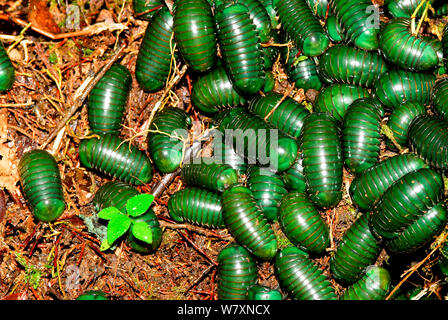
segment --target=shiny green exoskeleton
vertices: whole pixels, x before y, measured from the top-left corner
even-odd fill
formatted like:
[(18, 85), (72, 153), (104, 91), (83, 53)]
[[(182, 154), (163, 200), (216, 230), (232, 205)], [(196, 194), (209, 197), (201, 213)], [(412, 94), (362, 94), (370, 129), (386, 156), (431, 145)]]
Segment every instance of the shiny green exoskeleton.
[(216, 69), (211, 71), (197, 79), (194, 83), (192, 89), (191, 100), (194, 106), (198, 108), (201, 111), (207, 113), (214, 113), (224, 109), (228, 109), (236, 106), (240, 106), (246, 104), (246, 98), (242, 95), (238, 93), (234, 87), (225, 70), (222, 66)]
[(411, 149), (415, 152), (422, 158), (432, 167), (440, 171), (446, 172), (448, 168), (448, 122), (438, 117), (425, 114), (418, 116), (412, 121), (408, 131), (408, 143)]
[(417, 73), (401, 70), (394, 70), (383, 73), (379, 79), (375, 82), (375, 96), (383, 105), (386, 110), (392, 110), (403, 102), (412, 101), (419, 102), (425, 105), (429, 103), (431, 96), (431, 91), (435, 83), (436, 79), (434, 75), (426, 73)]
[(401, 254), (413, 252), (426, 244), (444, 228), (448, 221), (448, 213), (443, 203), (439, 203), (433, 207), (417, 219), (399, 235), (393, 239), (387, 240), (384, 242), (386, 248), (389, 253), (399, 253)]
[(10, 89), (12, 86), (15, 80), (15, 70), (9, 57), (6, 51), (1, 43), (0, 44), (0, 92), (2, 92)]
[(369, 225), (373, 233), (379, 238), (392, 239), (400, 235), (406, 228), (410, 226), (420, 217), (440, 201), (443, 187), (443, 181), (442, 176), (433, 170), (428, 168), (423, 168), (407, 174), (390, 186), (375, 205), (369, 219)]
[(330, 115), (323, 113), (313, 113), (305, 118), (300, 139), (300, 149), (302, 152), (302, 158), (303, 172), (307, 185), (307, 190), (312, 201), (320, 207), (325, 208), (330, 208), (336, 206), (342, 198), (342, 185), (343, 167), (342, 148), (340, 138), (340, 131), (336, 120)]
[(339, 22), (335, 16), (332, 15), (327, 18), (326, 23), (326, 31), (328, 36), (331, 41), (331, 42), (336, 43), (343, 41), (345, 38), (345, 36)]
[(262, 46), (261, 51), (262, 49), (263, 57), (264, 65), (263, 65), (265, 70), (271, 70), (273, 65), (275, 62), (277, 58), (279, 51), (278, 53), (278, 48), (275, 46)]
[(262, 89), (260, 90), (265, 94), (266, 94), (270, 92), (275, 88), (276, 80), (272, 71), (266, 71), (265, 75), (264, 76), (264, 81), (265, 81)]
[(314, 15), (321, 19), (326, 19), (329, 13), (329, 1), (327, 0), (306, 0), (306, 1), (308, 5), (311, 9)]
[(291, 191), (295, 191), (303, 193), (307, 192), (306, 191), (306, 182), (305, 178), (303, 174), (303, 167), (302, 162), (303, 164), (302, 156), (303, 155), (299, 154), (296, 160), (289, 169), (283, 172), (282, 177), (286, 188)]
[(160, 0), (132, 0), (134, 14), (136, 19), (146, 20), (150, 20), (159, 9), (165, 6), (164, 1)]
[(148, 25), (141, 43), (136, 63), (135, 74), (137, 81), (142, 89), (149, 92), (155, 92), (161, 89), (165, 86), (170, 73), (172, 61), (172, 52), (175, 45), (173, 37), (173, 18), (168, 8), (162, 6), (153, 17)]
[(278, 206), (281, 199), (287, 192), (281, 176), (268, 169), (254, 166), (249, 168), (248, 173), (247, 186), (252, 192), (254, 198), (267, 219), (270, 221), (276, 221), (278, 216)]
[(402, 154), (389, 158), (378, 163), (368, 169), (360, 175), (356, 176), (352, 182), (349, 191), (351, 198), (356, 206), (362, 210), (371, 210), (371, 206), (375, 203), (392, 184), (400, 179), (405, 175), (419, 169), (428, 167), (423, 160), (412, 154)]
[(109, 300), (109, 299), (106, 294), (102, 291), (98, 290), (88, 290), (79, 295), (76, 299), (77, 300), (94, 300), (98, 301)]
[(432, 105), (436, 113), (440, 116), (446, 121), (448, 121), (448, 78), (445, 78), (438, 80), (433, 88), (432, 95)]
[(176, 0), (175, 11), (173, 21), (173, 25), (174, 35), (180, 52), (183, 58), (189, 67), (196, 72), (205, 72), (209, 70), (215, 65), (217, 58), (217, 45), (215, 37), (215, 27), (211, 7), (207, 0)]
[[(400, 17), (405, 18), (410, 18), (417, 8), (421, 1), (422, 0), (385, 0), (385, 5), (388, 11), (392, 16), (396, 18)], [(416, 16), (419, 17), (421, 16), (424, 10), (425, 6), (424, 5), (417, 11)], [(434, 0), (429, 1), (431, 2), (431, 4)]]
[(192, 163), (184, 164), (181, 170), (181, 178), (185, 185), (204, 188), (211, 191), (222, 192), (229, 187), (237, 183), (238, 181), (238, 174), (236, 170), (225, 164), (218, 164), (214, 163), (213, 158), (194, 158)]
[[(448, 24), (446, 24), (443, 30), (442, 37), (442, 43), (443, 57), (448, 57)], [(448, 68), (448, 59), (444, 59), (445, 63), (445, 67)]]
[(178, 191), (171, 196), (168, 202), (168, 211), (171, 218), (177, 222), (186, 222), (197, 225), (212, 228), (224, 228), (224, 223), (222, 213), (221, 197), (218, 194), (202, 189), (191, 187), (193, 188), (186, 188)]
[(305, 194), (297, 192), (292, 192), (283, 196), (279, 205), (278, 216), (279, 223), (284, 233), (291, 242), (302, 250), (312, 253), (323, 254), (330, 243), (329, 232), (329, 228), (314, 205)]
[[(133, 197), (141, 193), (135, 188), (125, 183), (117, 181), (112, 182), (107, 182), (99, 188), (94, 197), (93, 202), (96, 211), (98, 212), (103, 209), (109, 207), (116, 207), (121, 213), (126, 213), (126, 202)], [(157, 217), (152, 209), (148, 209), (143, 215), (136, 217), (130, 217), (134, 222), (143, 221), (149, 225), (152, 233), (152, 244), (145, 243), (137, 239), (130, 232), (127, 236), (126, 240), (128, 245), (136, 251), (144, 254), (154, 252), (158, 249), (161, 244), (163, 232)]]
[(234, 4), (231, 3), (219, 6), (215, 12), (215, 19), (217, 27), (217, 37), (224, 63), (229, 76), (236, 90), (242, 94), (252, 95), (256, 93), (262, 88), (264, 83), (263, 58), (260, 42), (255, 26), (251, 20), (249, 10), (242, 4)]
[(18, 168), (21, 185), (25, 196), (29, 203), (35, 218), (41, 221), (46, 222), (53, 221), (60, 217), (66, 208), (59, 169), (56, 161), (51, 154), (43, 150), (32, 150), (27, 152), (21, 157)]
[(285, 288), (288, 293), (295, 299), (300, 300), (338, 300), (333, 287), (328, 279), (314, 262), (309, 257), (305, 252), (295, 247), (288, 247), (281, 250), (276, 256), (274, 264), (275, 272), (281, 286)]
[(252, 285), (249, 289), (248, 287), (247, 293), (246, 300), (282, 300), (282, 294), (278, 290), (272, 289), (268, 287), (259, 285)]
[(226, 226), (237, 242), (258, 258), (268, 260), (273, 258), (278, 250), (277, 241), (269, 222), (259, 207), (250, 189), (240, 185), (234, 185), (223, 192), (222, 197), (223, 215), (224, 221)]
[(369, 214), (362, 214), (349, 228), (343, 236), (337, 247), (336, 251), (330, 259), (330, 268), (332, 276), (345, 284), (351, 284), (360, 279), (365, 272), (366, 268), (375, 262), (382, 248), (378, 239), (371, 233), (368, 223)]
[(300, 136), (301, 129), (303, 125), (304, 119), (310, 112), (301, 104), (289, 97), (283, 97), (283, 95), (272, 91), (264, 96), (258, 96), (251, 101), (248, 106), (248, 111), (263, 119), (286, 134), (296, 139)]
[(375, 12), (371, 0), (329, 0), (331, 12), (337, 19), (339, 24), (344, 31), (348, 40), (354, 44), (357, 47), (368, 50), (374, 50), (378, 49), (378, 39), (379, 27), (375, 25), (374, 16)]
[[(228, 135), (234, 134), (229, 138), (231, 138), (235, 152), (244, 157), (248, 160), (249, 164), (258, 164), (262, 166), (270, 165), (270, 167), (281, 171), (288, 169), (296, 159), (298, 148), (297, 143), (294, 139), (287, 136), (272, 127), (262, 119), (245, 111), (242, 107), (238, 107), (222, 113), (215, 119), (219, 130), (223, 133), (227, 131), (226, 140)], [(228, 131), (233, 130), (233, 132)]]
[[(409, 101), (403, 103), (394, 109), (391, 113), (387, 122), (387, 125), (390, 129), (393, 134), (396, 143), (402, 147), (405, 147), (407, 143), (407, 136), (409, 127), (414, 118), (422, 114), (426, 114), (426, 109), (422, 104), (418, 102)], [(395, 146), (389, 139), (387, 142), (387, 146), (393, 150), (397, 149)]]
[(344, 45), (335, 45), (327, 50), (319, 59), (319, 74), (328, 81), (334, 83), (342, 83), (371, 88), (375, 81), (385, 72), (389, 69), (385, 61), (378, 53)]
[(444, 3), (446, 4), (443, 4), (439, 7), (436, 9), (436, 16), (438, 17), (447, 16), (448, 14), (448, 3)]
[(328, 114), (333, 116), (336, 120), (342, 122), (349, 106), (356, 100), (362, 98), (366, 98), (370, 97), (369, 91), (365, 88), (358, 86), (346, 84), (334, 84), (327, 87), (320, 91), (319, 95), (318, 95), (314, 104), (314, 110), (317, 112), (324, 112)]
[(233, 146), (226, 144), (223, 137), (221, 140), (215, 138), (213, 141), (213, 157), (217, 163), (225, 164), (231, 167), (237, 171), (239, 175), (245, 174), (247, 171), (247, 163), (245, 159), (241, 156), (235, 152)]
[(102, 135), (100, 139), (95, 138), (82, 140), (79, 145), (79, 156), (81, 164), (86, 167), (100, 172), (109, 177), (112, 177), (124, 182), (135, 185), (142, 185), (147, 183), (153, 178), (153, 172), (150, 160), (145, 153), (114, 135), (110, 134)]
[(447, 277), (448, 277), (448, 242), (444, 242), (446, 243), (440, 248), (440, 254), (439, 258), (438, 265), (442, 273)]
[(128, 98), (132, 83), (132, 78), (128, 69), (121, 64), (115, 63), (105, 74), (92, 90), (88, 99), (88, 117), (90, 129), (97, 134), (104, 134), (109, 133), (114, 134), (118, 134), (121, 128), (121, 124), (127, 103)]
[(318, 19), (313, 15), (312, 11), (305, 0), (273, 0), (274, 7), (277, 11), (282, 26), (296, 46), (305, 56), (318, 56), (326, 50), (330, 42), (324, 30), (320, 24)]
[(277, 13), (275, 8), (273, 4), (273, 0), (259, 0), (265, 9), (270, 19), (271, 28), (272, 30), (277, 29), (277, 28), (279, 24), (277, 17)]
[(376, 266), (372, 266), (367, 269), (365, 274), (362, 279), (359, 280), (351, 286), (346, 289), (340, 298), (340, 300), (385, 300), (389, 291), (391, 287), (391, 278), (389, 272), (384, 268)]
[(342, 138), (342, 142), (344, 158), (344, 163), (353, 174), (358, 174), (371, 167), (377, 162), (380, 151), (381, 139), (381, 123), (384, 111), (381, 105), (376, 100), (369, 98), (365, 98), (356, 100), (350, 105), (343, 121)]
[(424, 38), (416, 36), (411, 33), (411, 20), (406, 18), (398, 18), (390, 20), (386, 25), (382, 27), (379, 37), (379, 47), (386, 58), (393, 64), (403, 69), (413, 71), (423, 71), (431, 69), (437, 66), (439, 62), (438, 52), (437, 48), (432, 41), (429, 41)]
[(248, 288), (255, 284), (258, 276), (257, 265), (253, 256), (244, 248), (234, 243), (232, 243), (221, 250), (218, 255), (218, 299), (223, 300), (245, 300)]
[(156, 168), (163, 173), (167, 173), (175, 171), (182, 164), (184, 153), (184, 143), (188, 136), (188, 128), (192, 122), (191, 118), (184, 110), (173, 107), (169, 107), (157, 112), (153, 119), (149, 128), (150, 131), (147, 138), (148, 146), (148, 150)]

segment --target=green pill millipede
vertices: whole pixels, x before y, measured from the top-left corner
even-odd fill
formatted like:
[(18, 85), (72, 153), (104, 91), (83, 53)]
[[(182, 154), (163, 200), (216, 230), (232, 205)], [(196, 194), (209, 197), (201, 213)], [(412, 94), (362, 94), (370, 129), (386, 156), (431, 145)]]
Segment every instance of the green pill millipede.
[(292, 165), (291, 167), (282, 173), (282, 177), (286, 188), (290, 191), (295, 191), (303, 193), (307, 192), (306, 191), (306, 182), (305, 178), (303, 174), (303, 165), (302, 154), (300, 153), (297, 157), (296, 161)]
[(218, 164), (214, 163), (213, 158), (203, 157), (205, 158), (194, 158), (192, 163), (184, 164), (181, 169), (181, 178), (185, 185), (190, 186), (194, 186), (204, 188), (211, 191), (221, 192), (238, 182), (238, 174), (236, 170), (225, 164)]
[(154, 15), (157, 11), (159, 9), (165, 6), (164, 2), (161, 0), (132, 0), (132, 4), (135, 17), (135, 18), (143, 20), (150, 20)]
[(279, 23), (277, 19), (277, 14), (276, 9), (275, 9), (273, 4), (273, 0), (259, 0), (265, 9), (270, 19), (271, 27), (272, 30), (278, 29), (277, 28), (279, 24)]
[(397, 106), (406, 101), (412, 101), (419, 102), (425, 105), (429, 103), (431, 98), (431, 91), (435, 83), (436, 78), (434, 75), (426, 73), (418, 73), (402, 70), (394, 70), (383, 73), (379, 79), (375, 82), (375, 92), (374, 96), (381, 102), (386, 110), (392, 110)]
[(336, 43), (343, 41), (345, 39), (345, 35), (339, 23), (339, 22), (335, 16), (332, 15), (327, 18), (326, 23), (326, 30), (328, 37), (331, 41), (331, 42)]
[(256, 283), (258, 275), (257, 266), (255, 259), (245, 248), (234, 243), (232, 243), (221, 250), (218, 255), (218, 299), (223, 300), (245, 300), (248, 288)]
[(252, 95), (258, 92), (263, 86), (264, 82), (263, 75), (264, 75), (263, 68), (264, 61), (259, 38), (255, 29), (255, 26), (251, 20), (249, 10), (242, 4), (234, 4), (230, 3), (219, 7), (215, 12), (215, 19), (217, 26), (217, 37), (224, 63), (229, 76), (236, 90), (242, 94)]
[(346, 45), (335, 45), (327, 50), (319, 59), (319, 75), (328, 81), (334, 83), (342, 83), (366, 87), (370, 88), (381, 75), (389, 69), (385, 61), (377, 52), (364, 50)]
[[(411, 17), (421, 2), (421, 0), (386, 0), (384, 3), (389, 13), (392, 17), (411, 18)], [(422, 6), (416, 14), (416, 17), (420, 17), (422, 14), (425, 7), (426, 6)], [(431, 4), (435, 0), (430, 0)]]
[(437, 66), (439, 62), (438, 52), (437, 48), (432, 42), (418, 36), (414, 36), (411, 32), (411, 20), (406, 18), (397, 18), (389, 21), (381, 30), (379, 37), (379, 47), (386, 58), (393, 64), (403, 69), (413, 71), (423, 71), (431, 69)]
[(338, 300), (333, 287), (328, 279), (314, 262), (309, 257), (305, 252), (295, 247), (288, 247), (283, 249), (276, 255), (274, 264), (275, 274), (276, 274), (280, 284), (294, 299), (301, 300)]
[(391, 287), (391, 278), (389, 272), (385, 268), (376, 266), (372, 266), (367, 269), (365, 274), (362, 279), (359, 280), (351, 286), (346, 289), (340, 298), (340, 300), (385, 300), (386, 297)]
[(282, 294), (278, 290), (269, 288), (269, 287), (258, 285), (252, 285), (252, 286), (248, 288), (247, 293), (246, 300), (282, 300)]
[(329, 4), (328, 0), (306, 0), (306, 1), (308, 5), (311, 9), (314, 15), (321, 19), (326, 19), (329, 13)]
[(86, 167), (100, 172), (108, 176), (133, 185), (142, 185), (147, 183), (153, 178), (153, 172), (149, 158), (144, 153), (128, 143), (125, 142), (115, 135), (107, 134), (98, 139), (85, 139), (80, 142), (79, 147), (79, 156), (81, 164)]
[(97, 134), (104, 134), (108, 133), (117, 134), (120, 132), (122, 119), (125, 111), (128, 98), (132, 83), (132, 78), (128, 69), (121, 64), (115, 63), (105, 74), (99, 82), (95, 85), (90, 94), (88, 100), (88, 118), (90, 129)]
[(340, 131), (336, 121), (332, 116), (324, 113), (311, 113), (305, 120), (300, 139), (300, 149), (302, 152), (302, 158), (303, 172), (307, 185), (307, 191), (312, 201), (320, 207), (325, 208), (330, 208), (336, 206), (342, 198), (342, 186), (343, 168), (342, 149), (340, 139)]
[(423, 114), (416, 117), (411, 123), (408, 132), (408, 143), (411, 149), (415, 152), (422, 158), (432, 167), (439, 171), (446, 172), (448, 168), (448, 122), (438, 117)]
[(184, 155), (184, 142), (188, 137), (188, 128), (192, 122), (191, 118), (184, 110), (174, 107), (168, 107), (157, 112), (153, 119), (149, 128), (150, 131), (147, 138), (148, 148), (149, 153), (153, 161), (155, 166), (160, 172), (165, 173), (174, 172), (182, 163)]
[(433, 89), (432, 94), (432, 105), (434, 109), (434, 111), (446, 121), (448, 121), (448, 79), (444, 78), (437, 81)]
[(109, 299), (106, 294), (102, 291), (98, 290), (88, 290), (79, 295), (76, 299), (77, 300), (93, 300), (100, 301), (109, 300)]
[(326, 50), (330, 42), (324, 30), (320, 24), (318, 19), (313, 15), (312, 11), (305, 0), (273, 0), (273, 4), (278, 13), (279, 19), (284, 29), (300, 51), (307, 56), (318, 56)]
[(51, 154), (43, 150), (32, 150), (27, 152), (21, 157), (18, 168), (21, 186), (32, 210), (34, 217), (40, 221), (47, 222), (53, 221), (60, 217), (66, 208), (59, 169), (56, 161)]
[(440, 201), (443, 185), (443, 180), (440, 174), (429, 168), (423, 168), (407, 174), (390, 186), (375, 205), (369, 219), (369, 226), (376, 237), (387, 239), (392, 239), (400, 235), (404, 230), (415, 222), (420, 217)]
[(284, 233), (291, 242), (302, 250), (312, 253), (319, 254), (323, 254), (330, 243), (330, 232), (329, 228), (314, 205), (305, 194), (297, 192), (292, 192), (283, 196), (279, 205), (278, 216), (279, 223)]
[(15, 70), (9, 57), (7, 53), (2, 44), (1, 42), (0, 44), (0, 92), (8, 90), (11, 88), (15, 80)]
[(213, 157), (216, 161), (216, 163), (225, 164), (231, 167), (237, 171), (239, 175), (246, 174), (248, 166), (244, 158), (235, 152), (232, 145), (227, 145), (222, 139), (220, 140), (215, 138), (213, 141)]
[(371, 167), (378, 162), (381, 142), (381, 121), (384, 114), (383, 108), (376, 100), (369, 98), (355, 100), (350, 106), (344, 118), (342, 133), (342, 142), (344, 158), (344, 163), (353, 174), (358, 174)]
[(335, 252), (330, 259), (330, 268), (332, 276), (337, 280), (345, 284), (351, 284), (359, 280), (364, 274), (367, 267), (375, 263), (382, 248), (379, 240), (371, 232), (368, 222), (369, 216), (368, 214), (363, 214), (349, 227), (338, 244)]
[(351, 198), (356, 206), (362, 210), (370, 210), (372, 205), (377, 201), (392, 184), (400, 179), (405, 175), (419, 169), (428, 167), (422, 159), (415, 155), (409, 153), (391, 157), (376, 164), (361, 174), (355, 177), (350, 186), (349, 191)]
[(448, 242), (444, 242), (446, 243), (440, 248), (440, 254), (439, 258), (438, 265), (443, 275), (446, 275), (444, 276), (448, 277)]
[(324, 112), (328, 114), (333, 116), (336, 120), (342, 122), (349, 106), (356, 100), (362, 98), (366, 98), (370, 97), (369, 91), (365, 88), (358, 86), (346, 84), (333, 84), (320, 91), (319, 95), (318, 95), (314, 104), (314, 110), (317, 112)]
[(250, 101), (248, 107), (248, 111), (262, 118), (276, 128), (277, 128), (284, 133), (296, 139), (300, 136), (301, 129), (305, 118), (310, 112), (301, 104), (289, 97), (283, 97), (283, 95), (272, 91), (264, 96), (259, 96)]
[(215, 37), (215, 26), (213, 17), (211, 7), (207, 0), (177, 0), (173, 21), (173, 29), (175, 38), (180, 52), (187, 65), (193, 70), (197, 72), (205, 72), (211, 69), (215, 64), (217, 60), (217, 45)]
[(274, 258), (277, 251), (277, 241), (273, 231), (266, 217), (258, 206), (250, 189), (241, 185), (234, 185), (222, 193), (223, 218), (226, 226), (235, 239), (236, 242), (246, 248), (251, 253), (258, 258), (268, 260)]
[(248, 169), (247, 187), (252, 191), (254, 198), (265, 216), (270, 221), (276, 221), (278, 216), (278, 206), (280, 201), (287, 192), (281, 176), (265, 168), (253, 166)]
[(163, 88), (167, 81), (171, 69), (172, 51), (175, 45), (173, 37), (173, 18), (167, 7), (161, 7), (153, 17), (147, 27), (142, 41), (140, 47), (136, 61), (135, 74), (137, 81), (142, 89), (149, 92), (155, 92)]

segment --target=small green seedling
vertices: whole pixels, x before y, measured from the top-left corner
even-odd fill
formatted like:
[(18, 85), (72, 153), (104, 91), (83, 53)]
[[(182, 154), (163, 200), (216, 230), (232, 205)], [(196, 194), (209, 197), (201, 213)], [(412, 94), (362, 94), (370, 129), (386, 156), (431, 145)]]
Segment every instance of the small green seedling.
[(149, 244), (152, 244), (152, 232), (150, 227), (146, 222), (138, 221), (134, 221), (134, 218), (145, 214), (151, 205), (154, 199), (154, 196), (150, 194), (139, 194), (129, 199), (126, 203), (126, 213), (122, 213), (116, 207), (108, 207), (103, 209), (97, 214), (100, 219), (108, 220), (107, 229), (107, 236), (102, 242), (100, 249), (104, 251), (112, 247), (117, 240), (127, 232), (131, 232), (133, 236), (139, 240)]

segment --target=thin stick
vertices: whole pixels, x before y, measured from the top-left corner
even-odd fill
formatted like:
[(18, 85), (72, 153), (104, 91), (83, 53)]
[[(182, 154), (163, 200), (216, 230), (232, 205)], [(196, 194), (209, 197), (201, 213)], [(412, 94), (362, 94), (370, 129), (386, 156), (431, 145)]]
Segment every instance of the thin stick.
[(183, 224), (171, 223), (163, 220), (159, 220), (160, 226), (163, 228), (174, 229), (172, 230), (184, 229), (190, 231), (209, 237), (213, 237), (218, 238), (224, 240), (230, 240), (233, 238), (229, 235), (225, 236), (220, 236), (216, 234), (212, 231), (210, 231), (200, 227), (188, 224)]

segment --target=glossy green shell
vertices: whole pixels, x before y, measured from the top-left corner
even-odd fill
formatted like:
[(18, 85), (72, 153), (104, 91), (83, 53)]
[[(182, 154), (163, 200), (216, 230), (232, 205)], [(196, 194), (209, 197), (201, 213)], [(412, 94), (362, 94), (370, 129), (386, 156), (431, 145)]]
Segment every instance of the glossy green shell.
[(223, 192), (222, 196), (223, 216), (225, 224), (237, 243), (241, 245), (258, 258), (268, 260), (274, 258), (277, 251), (277, 241), (273, 231), (266, 217), (258, 206), (254, 197), (250, 189), (241, 185), (234, 185)]
[(234, 151), (233, 146), (227, 144), (223, 141), (224, 137), (220, 140), (216, 139), (213, 140), (213, 157), (216, 163), (225, 164), (231, 167), (237, 171), (239, 175), (245, 174), (247, 171), (247, 164), (244, 158), (238, 154)]
[[(220, 132), (227, 133), (226, 140), (231, 139), (236, 153), (246, 158), (249, 164), (253, 164), (257, 163), (262, 166), (270, 165), (270, 167), (281, 171), (288, 169), (296, 159), (298, 149), (297, 142), (293, 139), (284, 135), (277, 129), (275, 129), (262, 119), (245, 111), (242, 107), (238, 107), (222, 113), (215, 119)], [(271, 141), (272, 134), (278, 141)], [(229, 136), (229, 130), (233, 130), (233, 135)]]
[(408, 131), (408, 143), (411, 149), (415, 152), (422, 158), (432, 167), (441, 171), (446, 172), (448, 168), (448, 122), (438, 117), (437, 117), (424, 114), (416, 117), (412, 122)]
[(161, 7), (153, 17), (147, 27), (138, 53), (135, 70), (135, 74), (137, 81), (142, 89), (149, 92), (157, 92), (165, 86), (171, 70), (172, 51), (175, 45), (173, 37), (173, 18), (167, 7)]
[(12, 86), (15, 80), (15, 70), (9, 57), (6, 51), (1, 43), (0, 44), (0, 92), (6, 91), (10, 89)]
[(277, 18), (277, 16), (278, 16), (273, 4), (273, 0), (259, 0), (265, 9), (270, 19), (271, 29), (273, 30), (278, 28), (279, 22)]
[(325, 19), (327, 16), (329, 12), (329, 1), (327, 0), (306, 0), (306, 1), (308, 5), (311, 9), (314, 15), (321, 19)]
[[(261, 48), (263, 55), (264, 65), (264, 69), (267, 70), (272, 70), (272, 68), (277, 59), (279, 53), (279, 49), (277, 46), (273, 45), (263, 45)], [(274, 32), (273, 34), (272, 32), (273, 40), (273, 44), (280, 43), (281, 41), (278, 32)]]
[(190, 186), (194, 186), (204, 188), (211, 191), (221, 192), (238, 182), (238, 174), (236, 170), (225, 164), (218, 164), (214, 163), (213, 158), (194, 158), (192, 163), (189, 163), (182, 166), (181, 173), (181, 177), (184, 184)]
[(346, 84), (334, 84), (321, 90), (315, 101), (314, 106), (315, 112), (324, 112), (328, 114), (333, 116), (336, 120), (342, 122), (349, 106), (356, 100), (362, 98), (366, 98), (370, 97), (369, 91), (365, 88), (358, 86)]
[(132, 83), (132, 78), (128, 68), (116, 62), (105, 74), (101, 79), (94, 87), (91, 92), (88, 99), (88, 117), (90, 129), (97, 134), (104, 134), (108, 133), (115, 134), (119, 134), (123, 117), (126, 107), (128, 98)]
[(305, 252), (295, 247), (288, 247), (283, 249), (276, 255), (274, 265), (275, 272), (280, 284), (294, 299), (301, 300), (338, 300), (334, 290), (330, 282), (319, 267), (308, 256)]
[(432, 105), (436, 113), (442, 117), (445, 121), (448, 121), (448, 81), (447, 77), (442, 79), (438, 80), (435, 85), (432, 92)]
[(345, 36), (341, 27), (335, 16), (332, 15), (327, 18), (326, 23), (326, 30), (328, 37), (331, 41), (331, 42), (336, 43), (343, 41), (345, 38)]
[(376, 50), (378, 47), (378, 38), (379, 28), (372, 22), (374, 13), (371, 0), (329, 0), (331, 12), (337, 19), (339, 24), (344, 31), (348, 40), (354, 44), (357, 47), (368, 50)]
[(221, 197), (216, 193), (201, 189), (192, 187), (193, 188), (186, 188), (178, 191), (171, 196), (168, 202), (168, 211), (171, 218), (177, 222), (188, 222), (188, 223), (211, 228), (224, 228), (224, 223), (222, 213)]
[(260, 90), (265, 94), (272, 92), (275, 87), (276, 81), (273, 72), (269, 71), (266, 71), (264, 77), (264, 81), (265, 81), (262, 89)]
[(36, 219), (45, 222), (53, 221), (60, 217), (66, 208), (59, 169), (56, 161), (51, 154), (43, 150), (32, 150), (27, 152), (21, 157), (18, 168), (20, 181), (24, 194), (31, 208), (32, 213)]
[(282, 300), (282, 294), (278, 290), (272, 289), (268, 287), (259, 285), (252, 285), (252, 286), (248, 288), (247, 293), (246, 300)]
[(244, 248), (234, 243), (232, 243), (221, 250), (218, 255), (218, 300), (245, 300), (248, 288), (255, 284), (258, 276), (257, 265), (253, 256)]
[(409, 71), (423, 71), (431, 69), (437, 66), (439, 62), (438, 51), (431, 41), (429, 41), (422, 37), (414, 36), (411, 32), (411, 20), (406, 18), (397, 18), (389, 21), (381, 30), (379, 38), (379, 45), (380, 49), (384, 55), (392, 64)]
[(135, 18), (143, 20), (150, 20), (159, 9), (165, 6), (164, 1), (160, 0), (132, 0), (134, 14)]
[(109, 299), (106, 294), (102, 291), (98, 290), (88, 290), (79, 295), (76, 299), (77, 300), (93, 300), (100, 301), (109, 300)]
[(190, 117), (184, 110), (174, 107), (166, 108), (156, 113), (149, 128), (150, 131), (147, 138), (148, 150), (156, 168), (163, 173), (167, 173), (175, 171), (182, 164), (184, 153), (184, 143), (182, 139), (188, 139), (188, 127), (191, 125), (192, 121)]
[(391, 157), (376, 164), (361, 174), (355, 177), (350, 186), (349, 191), (353, 203), (361, 210), (371, 210), (371, 206), (377, 201), (392, 184), (400, 179), (405, 175), (419, 169), (428, 167), (423, 160), (412, 154), (404, 154)]
[(439, 203), (433, 207), (416, 220), (399, 235), (392, 239), (385, 241), (385, 247), (389, 253), (399, 253), (401, 254), (413, 252), (426, 244), (444, 228), (448, 221), (448, 213), (443, 203)]
[(227, 4), (218, 8), (215, 12), (215, 19), (217, 27), (217, 37), (224, 63), (229, 76), (236, 90), (242, 94), (252, 95), (256, 93), (262, 88), (264, 83), (263, 74), (263, 55), (261, 49), (260, 40), (258, 36), (248, 10), (243, 4)]
[(382, 107), (376, 100), (369, 98), (355, 100), (350, 106), (343, 120), (342, 138), (342, 142), (344, 158), (344, 162), (347, 167), (353, 174), (358, 174), (373, 166), (376, 162), (377, 164), (380, 151), (381, 139), (381, 123), (384, 112)]
[(410, 101), (420, 102), (425, 105), (430, 102), (431, 95), (431, 91), (435, 83), (436, 79), (434, 75), (425, 73), (417, 73), (401, 70), (394, 70), (383, 73), (379, 79), (375, 83), (375, 96), (383, 105), (386, 110), (392, 110), (403, 102)]
[(196, 72), (205, 72), (211, 69), (217, 61), (217, 45), (215, 37), (215, 27), (211, 7), (207, 0), (178, 0), (176, 3), (176, 9), (174, 14), (173, 23), (174, 36), (180, 52), (183, 58), (189, 67)]
[(364, 50), (346, 45), (335, 45), (327, 50), (319, 59), (319, 74), (328, 81), (334, 83), (343, 83), (370, 88), (381, 75), (389, 69), (385, 61), (377, 52)]
[(254, 166), (249, 168), (248, 172), (247, 187), (251, 190), (255, 200), (265, 216), (270, 221), (276, 221), (278, 216), (278, 206), (281, 199), (287, 192), (281, 176), (264, 168)]
[(442, 273), (447, 277), (448, 277), (448, 242), (444, 242), (446, 243), (440, 248), (440, 254), (439, 258), (438, 265)]
[(392, 239), (400, 235), (405, 229), (411, 225), (426, 212), (440, 201), (443, 184), (443, 180), (441, 175), (429, 168), (423, 168), (407, 174), (397, 181), (386, 190), (380, 199), (375, 205), (369, 220), (369, 225), (372, 231), (376, 236), (387, 239)]
[(389, 273), (386, 269), (377, 266), (373, 266), (368, 268), (363, 278), (359, 280), (351, 286), (346, 289), (343, 294), (340, 298), (340, 300), (385, 300), (389, 291), (391, 287), (391, 278)]
[(324, 30), (320, 24), (318, 19), (313, 15), (312, 11), (305, 0), (273, 0), (274, 7), (277, 11), (282, 26), (299, 50), (306, 56), (318, 56), (326, 50), (330, 42)]
[(295, 191), (303, 193), (307, 192), (306, 191), (306, 182), (305, 178), (303, 174), (303, 162), (301, 153), (297, 156), (296, 160), (290, 168), (283, 172), (282, 177), (286, 188), (291, 191)]
[[(422, 0), (385, 0), (385, 5), (387, 9), (391, 16), (396, 18), (399, 17), (406, 18), (410, 18), (417, 8), (421, 1)], [(425, 7), (426, 6), (422, 6), (417, 13), (417, 17), (421, 16)], [(430, 0), (431, 4), (435, 0)]]
[(329, 236), (330, 232), (329, 228), (314, 205), (305, 194), (297, 192), (292, 192), (283, 196), (279, 205), (278, 216), (279, 223), (284, 233), (291, 242), (302, 250), (312, 253), (319, 254), (325, 253), (325, 249), (330, 245), (330, 240)]
[(371, 232), (368, 222), (369, 217), (368, 214), (363, 214), (347, 230), (338, 244), (336, 252), (330, 257), (330, 268), (332, 276), (339, 281), (345, 284), (351, 284), (359, 280), (364, 275), (366, 268), (375, 262), (382, 248), (379, 240)]
[(321, 208), (331, 208), (337, 205), (342, 197), (342, 187), (343, 167), (342, 148), (340, 138), (340, 130), (337, 123), (333, 117), (324, 113), (311, 113), (305, 120), (300, 139), (300, 149), (302, 152), (302, 158), (303, 172), (307, 185), (307, 191), (312, 201)]
[(300, 136), (301, 129), (303, 125), (304, 119), (310, 112), (301, 104), (289, 97), (283, 97), (283, 95), (272, 91), (264, 96), (259, 96), (250, 101), (248, 107), (248, 111), (264, 119), (269, 123), (276, 128), (296, 139)]
[(98, 139), (94, 138), (81, 140), (79, 147), (79, 155), (80, 161), (83, 166), (100, 172), (108, 176), (133, 185), (142, 185), (150, 182), (153, 176), (153, 172), (149, 158), (143, 152), (116, 136), (111, 134), (107, 134)]

